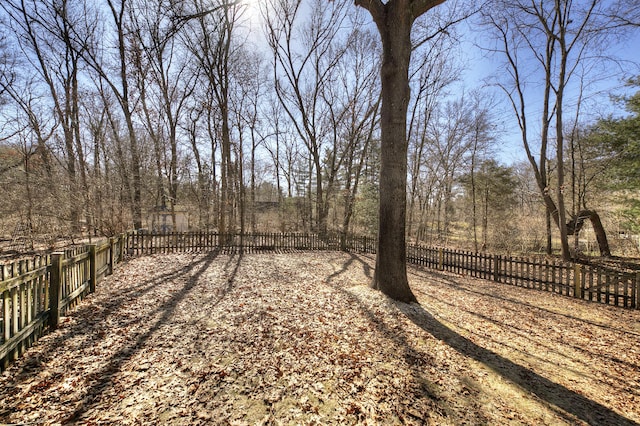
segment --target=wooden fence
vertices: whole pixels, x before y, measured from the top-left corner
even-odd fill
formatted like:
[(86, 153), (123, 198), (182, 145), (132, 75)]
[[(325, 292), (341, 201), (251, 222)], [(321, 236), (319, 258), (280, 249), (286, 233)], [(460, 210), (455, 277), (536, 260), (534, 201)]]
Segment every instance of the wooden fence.
[(264, 233), (242, 234), (225, 234), (206, 232), (167, 233), (133, 232), (128, 235), (128, 255), (135, 256), (162, 253), (197, 252), (217, 249), (229, 254), (238, 251), (249, 252), (272, 251), (308, 251), (337, 250), (374, 253), (376, 245), (376, 238), (336, 234), (321, 236), (317, 234), (297, 233)]
[(640, 272), (632, 272), (562, 261), (557, 259), (533, 258), (505, 256), (415, 245), (407, 245), (407, 258), (410, 263), (434, 269), (456, 273), (522, 287), (552, 292), (563, 295), (626, 308), (640, 309)]
[(17, 261), (0, 266), (0, 370), (4, 370), (9, 362), (17, 358), (45, 332), (58, 326), (61, 315), (78, 304), (86, 294), (95, 291), (96, 284), (113, 272), (115, 265), (124, 259), (127, 235), (117, 238), (113, 238), (99, 245), (89, 245)]
[[(198, 252), (217, 250), (228, 253), (274, 251), (340, 250), (359, 253), (375, 253), (378, 248), (376, 238), (357, 236), (304, 234), (290, 233), (224, 234), (204, 232), (169, 233), (131, 232), (97, 245), (91, 245), (14, 262), (0, 266), (0, 369), (4, 369), (10, 361), (17, 358), (47, 330), (56, 328), (61, 315), (74, 306), (87, 294), (93, 292), (102, 278), (113, 273), (114, 267), (128, 256), (139, 256), (163, 253)], [(640, 308), (640, 274), (549, 259), (514, 257), (414, 245), (407, 245), (407, 259), (409, 263), (436, 270), (456, 273), (512, 285), (546, 291), (596, 302), (628, 308)]]

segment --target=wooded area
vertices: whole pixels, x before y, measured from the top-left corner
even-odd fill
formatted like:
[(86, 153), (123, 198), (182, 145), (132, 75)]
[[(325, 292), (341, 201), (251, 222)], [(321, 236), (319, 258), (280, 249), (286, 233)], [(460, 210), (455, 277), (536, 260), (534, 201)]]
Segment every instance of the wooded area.
[[(381, 81), (382, 41), (367, 11), (349, 1), (297, 0), (259, 2), (134, 0), (27, 0), (6, 0), (0, 6), (0, 178), (4, 191), (0, 211), (0, 232), (5, 250), (52, 246), (60, 238), (112, 237), (129, 229), (214, 231), (225, 233), (261, 231), (378, 234), (381, 152)], [(496, 2), (483, 5), (443, 2), (413, 23), (406, 133), (407, 148), (406, 235), (409, 241), (504, 253), (559, 252), (565, 257), (594, 252), (594, 243), (609, 244), (614, 255), (638, 255), (640, 229), (637, 212), (637, 120), (637, 61), (618, 58), (606, 48), (635, 38), (639, 19), (634, 2), (622, 0), (558, 3)], [(460, 77), (470, 72), (458, 55), (474, 38), (473, 50), (485, 52), (497, 69), (483, 81)], [(589, 223), (570, 236), (584, 211), (599, 213), (603, 227), (596, 240)], [(506, 161), (500, 145), (522, 146), (527, 156)], [(634, 84), (625, 90), (620, 83), (629, 79)], [(607, 96), (619, 96), (613, 106)]]
[[(11, 258), (0, 267), (0, 368), (20, 367), (0, 377), (0, 422), (172, 422), (190, 424), (224, 421), (315, 423), (444, 423), (637, 424), (637, 313), (640, 306), (640, 273), (629, 265), (640, 253), (640, 68), (637, 56), (640, 16), (637, 0), (531, 1), (343, 0), (1, 0), (0, 11), (0, 258)], [(127, 258), (126, 274), (107, 278)], [(390, 300), (362, 285), (364, 281), (394, 300)], [(22, 362), (29, 346), (34, 356)]]

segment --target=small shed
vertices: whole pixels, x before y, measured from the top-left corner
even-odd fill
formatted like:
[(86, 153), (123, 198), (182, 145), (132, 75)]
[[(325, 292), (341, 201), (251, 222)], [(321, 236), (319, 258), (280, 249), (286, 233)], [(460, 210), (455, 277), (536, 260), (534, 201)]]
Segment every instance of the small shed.
[(183, 206), (177, 205), (174, 206), (175, 218), (175, 228), (173, 224), (172, 213), (170, 206), (157, 206), (149, 211), (149, 215), (148, 222), (152, 231), (159, 232), (187, 232), (189, 227), (188, 218), (188, 214), (187, 209)]

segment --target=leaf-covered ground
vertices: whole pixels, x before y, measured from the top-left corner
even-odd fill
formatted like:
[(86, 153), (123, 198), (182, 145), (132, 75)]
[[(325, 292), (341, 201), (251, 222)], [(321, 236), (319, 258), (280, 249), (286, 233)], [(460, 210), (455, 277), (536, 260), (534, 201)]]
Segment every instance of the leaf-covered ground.
[(421, 305), (394, 303), (367, 287), (373, 271), (372, 258), (340, 253), (283, 253), (234, 255), (188, 254), (136, 258), (124, 265), (49, 334), (0, 376), (0, 423), (71, 424), (247, 424), (393, 424), (476, 425), (497, 424), (556, 425), (563, 424), (632, 425), (640, 422), (640, 311), (624, 310), (460, 276), (411, 268), (408, 276)]

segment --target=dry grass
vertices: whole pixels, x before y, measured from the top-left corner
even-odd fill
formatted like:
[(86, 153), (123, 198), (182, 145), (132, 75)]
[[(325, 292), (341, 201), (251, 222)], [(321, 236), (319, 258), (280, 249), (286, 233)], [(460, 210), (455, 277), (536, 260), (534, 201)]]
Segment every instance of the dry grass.
[(234, 256), (181, 254), (132, 259), (65, 320), (61, 328), (43, 339), (0, 377), (0, 422), (58, 424), (438, 424), (569, 424), (628, 425), (640, 423), (640, 311), (625, 310), (448, 274), (410, 269), (410, 281), (421, 305), (395, 304), (366, 286), (372, 275), (373, 259), (341, 253), (292, 253)]

